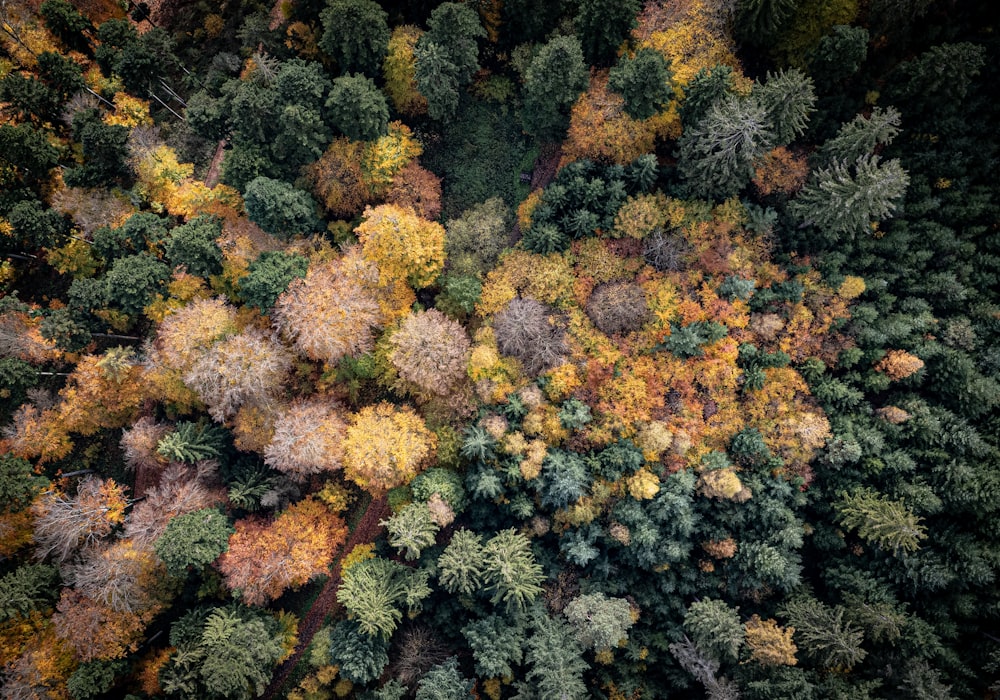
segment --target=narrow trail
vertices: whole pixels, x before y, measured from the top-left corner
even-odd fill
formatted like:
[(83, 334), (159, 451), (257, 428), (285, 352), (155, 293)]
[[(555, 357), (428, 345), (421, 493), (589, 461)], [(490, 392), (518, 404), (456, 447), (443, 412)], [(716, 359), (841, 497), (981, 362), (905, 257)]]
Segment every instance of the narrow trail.
[(214, 187), (218, 182), (220, 175), (221, 167), (224, 156), (224, 150), (227, 143), (225, 139), (221, 139), (218, 144), (205, 177), (204, 181), (206, 186), (210, 188)]
[(262, 696), (262, 700), (274, 700), (299, 662), (304, 652), (331, 612), (339, 612), (341, 607), (335, 596), (340, 583), (342, 560), (357, 545), (373, 541), (381, 529), (380, 522), (389, 516), (390, 512), (386, 496), (383, 496), (372, 501), (354, 530), (342, 548), (340, 556), (335, 560), (331, 576), (315, 600), (299, 626), (298, 635), (298, 643), (294, 652), (275, 672), (269, 685)]

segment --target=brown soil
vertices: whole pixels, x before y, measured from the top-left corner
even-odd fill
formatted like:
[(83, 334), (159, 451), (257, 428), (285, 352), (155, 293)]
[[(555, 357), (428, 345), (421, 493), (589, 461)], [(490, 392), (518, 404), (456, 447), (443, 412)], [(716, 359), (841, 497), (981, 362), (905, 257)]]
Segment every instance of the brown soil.
[(218, 142), (217, 147), (212, 159), (204, 181), (207, 187), (212, 188), (217, 184), (220, 176), (221, 166), (224, 156), (224, 151), (227, 140), (223, 139)]

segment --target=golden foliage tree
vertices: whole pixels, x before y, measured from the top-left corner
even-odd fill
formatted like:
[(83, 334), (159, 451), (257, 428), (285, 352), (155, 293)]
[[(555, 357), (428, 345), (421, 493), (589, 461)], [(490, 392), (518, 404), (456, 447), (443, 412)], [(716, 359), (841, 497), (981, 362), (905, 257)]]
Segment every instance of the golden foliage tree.
[(402, 25), (393, 30), (388, 46), (388, 52), (383, 65), (383, 72), (385, 79), (385, 90), (397, 112), (407, 116), (416, 116), (427, 113), (427, 101), (418, 91), (415, 77), (416, 61), (414, 49), (423, 31), (411, 25)]
[(796, 628), (792, 627), (780, 628), (774, 619), (762, 620), (756, 613), (744, 625), (746, 635), (745, 640), (752, 653), (752, 659), (763, 665), (797, 665), (797, 660), (795, 656), (797, 648), (791, 638)]
[(918, 357), (903, 350), (889, 350), (884, 358), (878, 362), (875, 366), (876, 371), (882, 372), (891, 379), (895, 381), (908, 377), (920, 370), (924, 366), (924, 362)]
[(418, 474), (433, 456), (437, 445), (437, 438), (425, 425), (421, 417), (409, 406), (397, 407), (383, 402), (376, 405), (366, 407), (352, 416), (343, 445), (346, 476), (363, 488), (373, 493), (379, 493), (409, 481)]
[(421, 218), (411, 209), (387, 204), (365, 210), (364, 220), (355, 230), (363, 246), (364, 256), (378, 267), (380, 280), (384, 283), (394, 280), (406, 280), (413, 288), (423, 288), (433, 283), (443, 269), (445, 258), (445, 228), (439, 224)]

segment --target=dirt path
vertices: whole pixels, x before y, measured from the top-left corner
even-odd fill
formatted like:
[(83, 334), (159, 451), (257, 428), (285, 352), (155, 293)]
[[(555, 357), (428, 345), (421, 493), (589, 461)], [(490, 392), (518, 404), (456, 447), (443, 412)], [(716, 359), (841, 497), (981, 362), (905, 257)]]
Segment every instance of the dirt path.
[(384, 496), (371, 502), (341, 551), (341, 555), (336, 559), (331, 576), (313, 603), (309, 611), (299, 625), (298, 636), (298, 643), (294, 652), (275, 672), (269, 685), (262, 696), (262, 700), (273, 700), (281, 689), (299, 662), (304, 652), (330, 613), (339, 612), (341, 607), (335, 596), (340, 583), (342, 559), (357, 545), (373, 541), (381, 529), (380, 521), (386, 519), (390, 513), (387, 498)]
[(206, 186), (210, 188), (214, 187), (218, 182), (220, 175), (222, 162), (224, 157), (224, 150), (227, 143), (225, 139), (221, 139), (218, 143), (217, 147), (212, 159), (204, 180)]

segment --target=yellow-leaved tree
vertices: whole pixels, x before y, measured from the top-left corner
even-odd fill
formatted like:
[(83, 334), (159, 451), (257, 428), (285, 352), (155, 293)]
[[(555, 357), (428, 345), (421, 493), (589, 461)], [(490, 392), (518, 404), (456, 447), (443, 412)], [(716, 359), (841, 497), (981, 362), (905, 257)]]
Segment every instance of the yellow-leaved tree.
[(428, 430), (422, 418), (409, 406), (397, 407), (384, 402), (366, 407), (351, 417), (346, 436), (342, 444), (344, 455), (344, 467), (346, 476), (363, 488), (373, 493), (380, 493), (410, 481), (426, 466), (435, 453), (437, 442), (435, 434)]
[(445, 228), (439, 224), (421, 218), (411, 209), (388, 204), (365, 209), (365, 219), (355, 230), (363, 246), (364, 257), (376, 264), (379, 270), (380, 283), (386, 284), (396, 280), (405, 280), (415, 288), (425, 287), (433, 283), (443, 269), (445, 258)]

